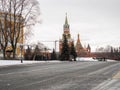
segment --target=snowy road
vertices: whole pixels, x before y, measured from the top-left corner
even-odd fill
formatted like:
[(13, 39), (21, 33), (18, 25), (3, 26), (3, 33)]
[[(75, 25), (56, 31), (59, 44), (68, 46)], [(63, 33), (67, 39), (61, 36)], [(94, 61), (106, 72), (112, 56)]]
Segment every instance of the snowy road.
[[(120, 81), (116, 78), (112, 77), (116, 75), (116, 74), (120, 69), (120, 63), (118, 62), (65, 62), (53, 63), (45, 62), (47, 63), (42, 63), (18, 65), (11, 66), (5, 67), (0, 67), (0, 90), (108, 90), (110, 89), (106, 89), (108, 85), (113, 88), (115, 88), (111, 86), (110, 82), (114, 84), (112, 85), (116, 85), (115, 83)], [(119, 90), (120, 89), (119, 87), (115, 87), (118, 88), (114, 90)], [(118, 83), (117, 86), (119, 86), (120, 83)], [(104, 86), (104, 88), (101, 88), (101, 86)], [(115, 89), (111, 89), (113, 90)]]

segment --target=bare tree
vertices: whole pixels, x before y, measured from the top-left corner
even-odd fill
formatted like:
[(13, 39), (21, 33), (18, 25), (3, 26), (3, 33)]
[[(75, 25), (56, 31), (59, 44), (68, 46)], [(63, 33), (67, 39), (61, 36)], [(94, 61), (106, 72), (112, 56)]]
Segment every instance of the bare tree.
[(23, 35), (25, 36), (28, 34), (24, 33), (23, 28), (25, 28), (25, 30), (30, 30), (30, 27), (34, 25), (34, 24), (38, 22), (37, 16), (38, 17), (40, 13), (39, 10), (40, 12), (39, 8), (39, 4), (37, 0), (1, 0), (0, 4), (2, 4), (2, 6), (0, 8), (1, 12), (7, 13), (8, 15), (7, 19), (8, 23), (8, 25), (9, 29), (7, 30), (9, 41), (11, 45), (13, 52), (13, 58), (15, 58), (17, 45), (21, 44), (24, 40)]
[(7, 12), (5, 15), (4, 13), (4, 18), (2, 20), (2, 14), (3, 16), (2, 12), (1, 14), (0, 17), (1, 15), (0, 26), (0, 42), (1, 48), (3, 52), (3, 56), (5, 59), (6, 55), (5, 50), (6, 50), (8, 43), (8, 34), (7, 29), (8, 31), (7, 26), (7, 15), (8, 17)]

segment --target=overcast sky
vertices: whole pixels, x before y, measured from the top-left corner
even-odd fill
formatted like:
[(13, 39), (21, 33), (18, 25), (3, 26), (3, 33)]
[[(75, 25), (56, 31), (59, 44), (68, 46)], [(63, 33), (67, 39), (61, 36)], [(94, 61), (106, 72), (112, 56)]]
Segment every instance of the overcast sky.
[[(48, 40), (46, 41), (51, 41), (58, 40), (62, 37), (63, 29), (63, 25), (65, 21), (65, 14), (67, 11), (68, 18), (68, 22), (70, 26), (70, 30), (72, 38), (75, 40), (77, 39), (77, 35), (79, 32), (80, 36), (81, 42), (83, 46), (88, 44), (89, 43), (93, 51), (95, 48), (108, 45), (116, 46), (120, 46), (120, 0), (39, 0), (40, 4), (40, 9), (41, 13), (40, 17), (42, 21), (42, 23), (41, 24), (37, 24), (34, 28), (34, 35), (30, 41), (32, 42), (43, 41)], [(50, 48), (54, 48), (54, 44), (49, 42), (43, 42)]]

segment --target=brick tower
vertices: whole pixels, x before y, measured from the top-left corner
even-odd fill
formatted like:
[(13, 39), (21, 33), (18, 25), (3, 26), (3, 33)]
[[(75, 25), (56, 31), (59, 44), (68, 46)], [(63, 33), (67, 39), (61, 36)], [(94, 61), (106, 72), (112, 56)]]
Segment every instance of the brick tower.
[(68, 23), (67, 13), (66, 12), (65, 22), (63, 26), (63, 30), (62, 39), (60, 39), (59, 44), (59, 51), (61, 54), (62, 44), (62, 43), (64, 39), (64, 35), (66, 35), (68, 42), (69, 47), (70, 47), (72, 42), (73, 42), (73, 39), (71, 39), (70, 29), (70, 25)]

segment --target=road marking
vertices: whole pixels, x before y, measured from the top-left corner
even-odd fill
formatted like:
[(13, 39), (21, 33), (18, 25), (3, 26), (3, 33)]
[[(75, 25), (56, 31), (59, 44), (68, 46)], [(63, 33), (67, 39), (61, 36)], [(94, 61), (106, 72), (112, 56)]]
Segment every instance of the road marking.
[(112, 77), (115, 79), (120, 79), (120, 71), (115, 75)]

